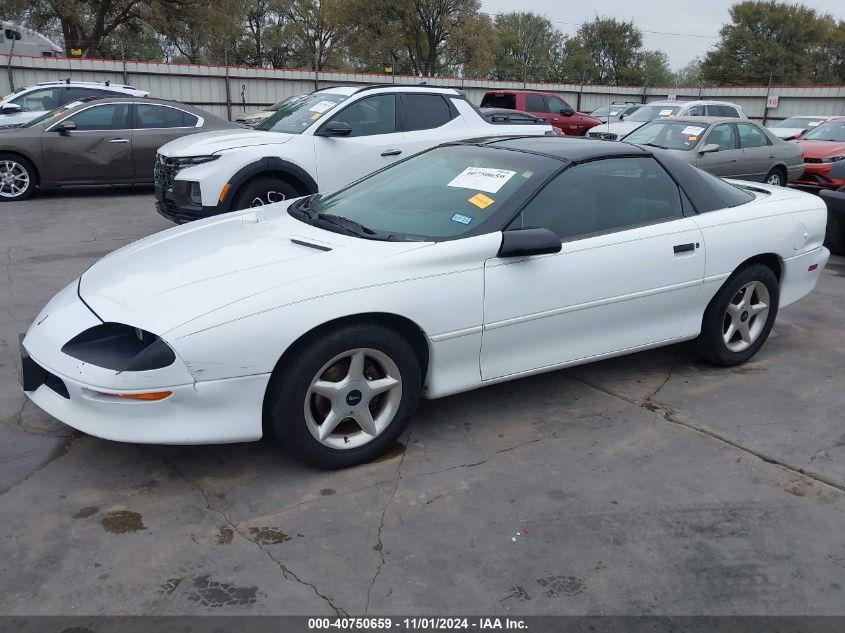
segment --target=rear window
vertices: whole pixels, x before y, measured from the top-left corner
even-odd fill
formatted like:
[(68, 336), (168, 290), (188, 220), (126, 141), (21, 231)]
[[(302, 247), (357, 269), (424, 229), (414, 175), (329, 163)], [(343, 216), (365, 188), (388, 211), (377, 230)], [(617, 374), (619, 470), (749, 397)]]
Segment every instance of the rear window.
[(493, 93), (489, 92), (484, 95), (481, 104), (481, 108), (493, 108), (516, 109), (516, 102), (515, 95), (510, 93)]

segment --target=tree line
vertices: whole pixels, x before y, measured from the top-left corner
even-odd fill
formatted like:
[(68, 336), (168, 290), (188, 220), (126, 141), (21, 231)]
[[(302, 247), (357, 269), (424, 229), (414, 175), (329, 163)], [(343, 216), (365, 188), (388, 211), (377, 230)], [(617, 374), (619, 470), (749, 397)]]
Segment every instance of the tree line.
[(493, 16), (482, 11), (480, 0), (5, 0), (0, 7), (0, 18), (10, 20), (54, 38), (72, 56), (347, 71), (383, 72), (431, 77), (443, 75), (504, 80), (650, 86), (790, 83), (817, 84), (845, 83), (845, 22), (800, 4), (771, 0), (745, 0), (730, 8), (730, 22), (721, 28), (719, 40), (706, 54), (674, 73), (664, 52), (644, 49), (642, 31), (632, 22), (601, 15), (581, 25), (573, 36), (564, 35), (547, 17), (531, 12), (511, 12)]

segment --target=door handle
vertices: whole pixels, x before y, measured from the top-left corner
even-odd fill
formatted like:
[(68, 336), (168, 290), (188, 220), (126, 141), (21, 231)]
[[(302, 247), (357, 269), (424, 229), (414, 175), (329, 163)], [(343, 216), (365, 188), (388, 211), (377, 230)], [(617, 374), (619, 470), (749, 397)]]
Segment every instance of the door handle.
[(697, 245), (693, 243), (686, 243), (688, 244), (675, 245), (673, 248), (675, 255), (694, 251)]
[(118, 138), (114, 139), (110, 139), (109, 143), (130, 143), (129, 139), (125, 138)]
[(382, 157), (396, 156), (401, 154), (403, 150), (395, 149), (391, 149), (383, 152), (381, 154)]

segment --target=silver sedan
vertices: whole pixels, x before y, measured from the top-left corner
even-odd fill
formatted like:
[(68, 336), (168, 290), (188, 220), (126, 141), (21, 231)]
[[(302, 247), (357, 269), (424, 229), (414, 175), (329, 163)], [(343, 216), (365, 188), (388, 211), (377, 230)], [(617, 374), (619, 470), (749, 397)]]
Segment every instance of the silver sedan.
[(803, 173), (803, 160), (802, 149), (797, 143), (783, 141), (762, 126), (752, 121), (727, 118), (701, 117), (656, 120), (643, 126), (623, 138), (627, 142), (670, 150), (677, 157), (703, 170), (720, 177), (762, 182), (783, 186)]

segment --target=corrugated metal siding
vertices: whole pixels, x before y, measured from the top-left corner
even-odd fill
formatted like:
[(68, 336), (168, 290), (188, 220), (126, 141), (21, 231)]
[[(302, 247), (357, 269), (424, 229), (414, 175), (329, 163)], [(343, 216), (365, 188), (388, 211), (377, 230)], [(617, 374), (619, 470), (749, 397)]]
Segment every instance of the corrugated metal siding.
[[(228, 74), (232, 117), (259, 109), (293, 95), (310, 92), (319, 86), (384, 83), (415, 85), (424, 81), (417, 77), (351, 73), (323, 72), (316, 74), (311, 71), (142, 62), (14, 56), (11, 60), (11, 70), (16, 88), (44, 81), (71, 79), (81, 81), (110, 81), (114, 83), (127, 83), (162, 98), (172, 99), (199, 106), (219, 116), (227, 117), (226, 79)], [(694, 88), (651, 88), (645, 91), (640, 87), (536, 83), (450, 78), (428, 79), (426, 83), (465, 89), (471, 101), (479, 105), (485, 91), (500, 89), (531, 89), (558, 93), (576, 108), (587, 113), (611, 101), (654, 101), (674, 93), (679, 101), (702, 98), (730, 101), (741, 105), (750, 118), (763, 119), (767, 94), (780, 96), (778, 108), (768, 110), (768, 119), (772, 121), (799, 114), (822, 114), (845, 115), (845, 86), (789, 87), (750, 87)], [(0, 55), (0, 95), (10, 92), (8, 72), (9, 55)]]

